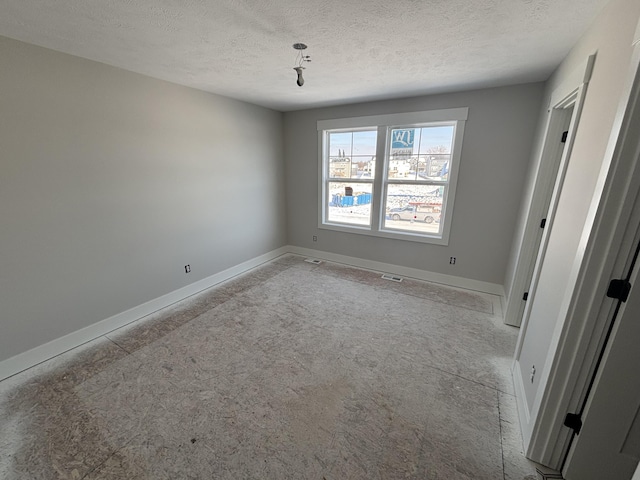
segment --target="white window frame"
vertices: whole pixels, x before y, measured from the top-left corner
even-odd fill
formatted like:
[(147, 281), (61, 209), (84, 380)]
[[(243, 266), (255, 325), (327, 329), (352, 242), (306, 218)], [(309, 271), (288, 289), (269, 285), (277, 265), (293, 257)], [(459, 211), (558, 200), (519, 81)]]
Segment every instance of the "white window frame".
[[(319, 190), (318, 228), (337, 231), (440, 245), (448, 245), (453, 215), (453, 211), (465, 125), (468, 115), (468, 107), (437, 110), (323, 120), (317, 122), (318, 137), (319, 179)], [(443, 218), (441, 234), (432, 234), (383, 228), (385, 213), (383, 207), (388, 185), (405, 182), (387, 179), (387, 170), (389, 161), (390, 133), (393, 128), (418, 127), (454, 124), (453, 146), (449, 168), (449, 179), (443, 203), (441, 218)], [(371, 226), (355, 225), (331, 222), (327, 220), (328, 197), (327, 184), (334, 179), (328, 179), (328, 153), (325, 159), (325, 153), (329, 131), (341, 130), (350, 131), (362, 130), (367, 128), (377, 128), (376, 163), (372, 189), (371, 218)], [(432, 184), (432, 181), (407, 181), (412, 184)], [(359, 179), (352, 179), (353, 183), (359, 183)]]

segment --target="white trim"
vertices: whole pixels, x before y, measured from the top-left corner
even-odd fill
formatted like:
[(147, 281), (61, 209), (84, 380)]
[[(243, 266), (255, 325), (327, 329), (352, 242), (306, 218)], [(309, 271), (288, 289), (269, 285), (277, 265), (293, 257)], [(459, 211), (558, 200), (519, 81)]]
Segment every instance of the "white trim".
[(382, 272), (391, 273), (407, 277), (486, 293), (503, 297), (505, 289), (501, 285), (400, 266), (288, 245), (252, 259), (123, 312), (83, 328), (0, 362), (0, 381), (98, 338), (126, 325), (138, 321), (151, 314), (238, 275), (285, 254), (291, 253)]
[(519, 336), (515, 352), (515, 358), (519, 359), (523, 343), (525, 338), (532, 309), (535, 303), (535, 297), (542, 267), (545, 260), (549, 238), (551, 234), (560, 196), (563, 188), (564, 180), (570, 159), (577, 129), (586, 94), (586, 85), (581, 85), (577, 90), (571, 93), (567, 99), (561, 100), (561, 104), (570, 105), (572, 100), (574, 106), (568, 130), (568, 137), (558, 165), (553, 190), (550, 196), (548, 210), (545, 215), (547, 224), (543, 230), (539, 245), (529, 288), (529, 297), (525, 305)]
[(549, 106), (553, 106), (556, 105), (562, 108), (567, 105), (565, 99), (567, 99), (580, 85), (589, 83), (592, 76), (593, 71), (597, 54), (595, 53), (589, 55), (581, 67), (577, 68), (564, 80), (562, 84), (557, 87), (552, 94), (549, 102)]
[(504, 320), (506, 324), (518, 327), (522, 325), (526, 305), (522, 295), (530, 288), (534, 272), (536, 260), (543, 234), (540, 223), (547, 213), (553, 187), (560, 163), (562, 146), (560, 142), (549, 142), (552, 137), (555, 141), (565, 127), (567, 111), (562, 110), (549, 109), (547, 118), (540, 163), (536, 177), (533, 196), (527, 215), (524, 233), (520, 243), (520, 249), (516, 264), (516, 269), (511, 286)]
[(451, 153), (451, 161), (449, 165), (449, 180), (446, 195), (445, 202), (442, 209), (445, 214), (445, 220), (442, 226), (441, 239), (444, 245), (448, 245), (449, 241), (451, 227), (453, 222), (454, 212), (454, 207), (459, 171), (462, 160), (462, 154), (464, 133), (466, 124), (466, 119), (457, 122), (455, 127), (454, 138), (454, 147)]
[[(596, 56), (594, 53), (560, 85), (551, 94), (547, 118), (539, 156), (534, 188), (526, 217), (525, 229), (521, 238), (518, 256), (505, 312), (505, 323), (514, 326), (521, 326), (528, 305), (532, 305), (535, 288), (530, 289), (534, 276), (536, 260), (543, 237), (551, 230), (554, 210), (548, 216), (548, 206), (553, 206), (552, 198), (558, 176), (564, 174), (563, 170), (570, 155), (585, 97), (587, 84), (591, 77)], [(568, 136), (560, 161), (556, 161), (561, 145), (555, 136), (565, 120), (560, 112), (572, 104), (574, 108)], [(546, 230), (540, 233), (540, 220), (546, 216), (547, 220)], [(529, 289), (529, 296), (527, 303), (523, 305), (522, 294)], [(522, 326), (519, 345), (526, 331), (526, 321)]]
[[(468, 107), (357, 117), (322, 120), (317, 121), (318, 137), (318, 189), (319, 195), (318, 218), (318, 228), (363, 235), (439, 245), (448, 245), (453, 216), (454, 204), (459, 168), (461, 162), (465, 125), (468, 114)], [(406, 181), (388, 178), (391, 132), (393, 128), (448, 125), (454, 128), (452, 141), (453, 149), (450, 155), (448, 180), (439, 182), (433, 181)], [(446, 187), (442, 206), (441, 221), (438, 233), (431, 233), (382, 227), (385, 221), (382, 203), (386, 201), (389, 185), (406, 184), (413, 185), (435, 185), (440, 184)], [(376, 171), (372, 179), (338, 179), (328, 178), (329, 172), (327, 146), (328, 132), (339, 130), (349, 131), (372, 130), (377, 126)], [(361, 225), (329, 221), (327, 211), (329, 200), (328, 183), (370, 183), (372, 197), (371, 204), (370, 225)]]
[(524, 451), (526, 451), (528, 447), (528, 441), (531, 436), (531, 427), (530, 410), (527, 402), (525, 390), (521, 372), (521, 370), (517, 364), (512, 369), (512, 376), (519, 419), (522, 432), (522, 436)]
[(332, 262), (345, 264), (374, 271), (394, 274), (410, 278), (442, 284), (446, 285), (500, 296), (504, 296), (504, 289), (502, 285), (495, 284), (487, 282), (459, 277), (408, 267), (401, 266), (328, 252), (300, 247), (294, 246), (290, 246), (288, 252), (320, 259)]
[(561, 426), (566, 412), (576, 410), (584, 397), (589, 380), (589, 372), (593, 367), (613, 300), (604, 297), (609, 279), (622, 275), (625, 263), (633, 246), (625, 237), (631, 218), (633, 205), (640, 190), (638, 156), (640, 141), (637, 135), (637, 125), (640, 119), (640, 45), (636, 44), (626, 82), (621, 94), (605, 154), (568, 283), (572, 289), (561, 305), (559, 316), (565, 322), (559, 322), (554, 333), (545, 370), (540, 389), (532, 406), (533, 430), (527, 456), (533, 460), (554, 468), (560, 468), (569, 442), (569, 431)]
[(266, 262), (274, 259), (288, 252), (289, 247), (282, 247), (244, 262), (157, 298), (83, 328), (0, 362), (0, 381), (97, 338), (125, 325), (136, 321), (159, 310), (258, 266)]
[[(444, 239), (444, 231), (442, 238), (438, 236), (433, 236), (426, 234), (422, 234), (410, 231), (374, 230), (367, 227), (355, 225), (343, 226), (338, 224), (326, 223), (318, 226), (319, 229), (335, 231), (353, 234), (365, 235), (369, 236), (422, 243), (441, 245), (448, 245), (448, 237)], [(450, 230), (450, 226), (446, 229), (448, 234)]]
[(350, 128), (376, 127), (383, 125), (415, 124), (419, 123), (432, 122), (464, 121), (468, 118), (468, 108), (466, 107), (457, 108), (412, 112), (389, 114), (365, 116), (345, 118), (321, 120), (317, 121), (317, 131)]

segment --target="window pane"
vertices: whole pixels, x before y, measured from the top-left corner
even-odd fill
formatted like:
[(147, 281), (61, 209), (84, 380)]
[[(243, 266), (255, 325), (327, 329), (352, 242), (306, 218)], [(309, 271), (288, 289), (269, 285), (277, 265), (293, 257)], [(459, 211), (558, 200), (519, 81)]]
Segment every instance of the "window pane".
[(353, 150), (352, 161), (355, 167), (355, 175), (352, 175), (352, 178), (374, 178), (375, 174), (375, 164), (377, 141), (377, 130), (371, 131), (359, 131), (353, 133)]
[(329, 178), (373, 178), (375, 173), (375, 159), (377, 136), (377, 130), (369, 131), (339, 132), (333, 132), (329, 133)]
[(366, 226), (370, 226), (371, 222), (371, 216), (372, 184), (368, 183), (346, 183), (328, 182), (328, 192), (327, 221), (333, 223), (343, 223)]
[(432, 179), (447, 180), (452, 147), (454, 130), (454, 126), (434, 126), (432, 127), (410, 128), (397, 128), (391, 130), (392, 141), (389, 154), (388, 179), (414, 180), (427, 180)]
[(419, 129), (413, 128), (404, 128), (400, 129), (391, 129), (391, 141), (389, 161), (387, 168), (388, 178), (403, 179), (416, 179), (416, 171), (417, 155), (414, 155), (414, 147), (418, 145), (417, 141), (419, 134)]
[(418, 166), (417, 175), (417, 180), (447, 180), (449, 171), (450, 154), (430, 154), (428, 155), (420, 155), (417, 162)]
[(406, 180), (415, 179), (416, 174), (414, 169), (412, 169), (412, 163), (414, 163), (410, 157), (404, 159), (396, 159), (392, 158), (389, 162), (388, 169), (388, 178), (393, 179), (399, 179)]
[(385, 217), (383, 223), (383, 228), (409, 231), (426, 234), (441, 234), (441, 216), (445, 187), (436, 185), (388, 185), (385, 206)]
[(375, 156), (377, 143), (377, 130), (372, 131), (363, 131), (353, 132), (353, 155), (362, 156), (369, 156), (367, 157)]
[(451, 153), (453, 141), (454, 129), (454, 125), (449, 125), (445, 126), (434, 126), (421, 128), (419, 152), (421, 154), (438, 153)]
[(352, 163), (350, 158), (332, 157), (329, 164), (329, 178), (348, 178), (357, 177), (357, 163)]
[(349, 158), (352, 154), (352, 132), (337, 132), (329, 134), (329, 157), (345, 157)]
[(412, 128), (403, 128), (401, 129), (392, 129), (391, 134), (391, 158), (403, 158), (405, 159), (410, 157), (415, 153), (419, 153), (413, 149), (418, 144), (416, 141), (420, 133), (420, 129)]

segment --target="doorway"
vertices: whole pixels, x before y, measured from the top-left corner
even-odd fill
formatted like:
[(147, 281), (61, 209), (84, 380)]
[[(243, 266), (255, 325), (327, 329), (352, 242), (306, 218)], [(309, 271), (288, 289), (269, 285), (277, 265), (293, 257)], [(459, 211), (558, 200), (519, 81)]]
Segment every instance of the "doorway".
[(536, 265), (539, 266), (546, 250), (546, 240), (552, 225), (558, 198), (561, 191), (567, 165), (569, 160), (587, 89), (595, 61), (595, 54), (588, 57), (583, 67), (574, 72), (568, 81), (558, 87), (551, 95), (545, 132), (534, 189), (526, 216), (526, 222), (521, 239), (504, 318), (506, 324), (519, 327), (526, 331), (526, 306), (531, 304), (535, 293)]
[(504, 322), (514, 326), (520, 326), (525, 330), (530, 310), (525, 307), (532, 305), (535, 294), (539, 272), (546, 250), (549, 234), (551, 230), (558, 198), (561, 191), (569, 158), (570, 148), (566, 148), (569, 132), (573, 133), (577, 122), (574, 115), (577, 92), (573, 92), (571, 96), (558, 105), (551, 109), (549, 125), (545, 142), (545, 152), (542, 160), (548, 164), (547, 178), (540, 179), (542, 184), (541, 189), (546, 193), (541, 193), (542, 207), (542, 213), (537, 215), (538, 227), (530, 234), (538, 254), (528, 263), (523, 282), (525, 288), (520, 301), (512, 303), (512, 308), (516, 308), (513, 320), (509, 320), (513, 313), (508, 311)]

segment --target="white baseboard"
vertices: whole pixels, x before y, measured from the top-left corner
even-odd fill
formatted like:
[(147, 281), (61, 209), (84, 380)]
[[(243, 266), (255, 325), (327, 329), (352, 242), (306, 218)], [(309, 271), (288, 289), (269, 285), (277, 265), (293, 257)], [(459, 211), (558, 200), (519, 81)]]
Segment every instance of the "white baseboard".
[(526, 397), (523, 380), (520, 367), (519, 362), (515, 361), (512, 366), (512, 374), (514, 387), (515, 391), (517, 408), (520, 422), (520, 426), (523, 442), (523, 451), (527, 453), (531, 437), (532, 429), (530, 413)]
[(402, 276), (446, 285), (495, 295), (504, 296), (504, 287), (497, 284), (427, 271), (414, 268), (406, 267), (380, 262), (311, 249), (294, 246), (289, 246), (289, 252), (304, 256), (308, 256), (328, 261), (346, 264), (366, 269), (395, 274)]
[(290, 248), (282, 247), (244, 262), (240, 264), (208, 277), (118, 314), (83, 328), (0, 362), (0, 381), (88, 342), (119, 328), (133, 322), (195, 294), (256, 267), (289, 252)]
[(289, 245), (277, 249), (252, 259), (140, 305), (105, 319), (0, 362), (0, 381), (77, 347), (126, 325), (141, 319), (157, 311), (287, 253), (291, 253), (372, 270), (400, 275), (406, 277), (497, 295), (504, 296), (504, 288), (500, 285), (379, 262)]

